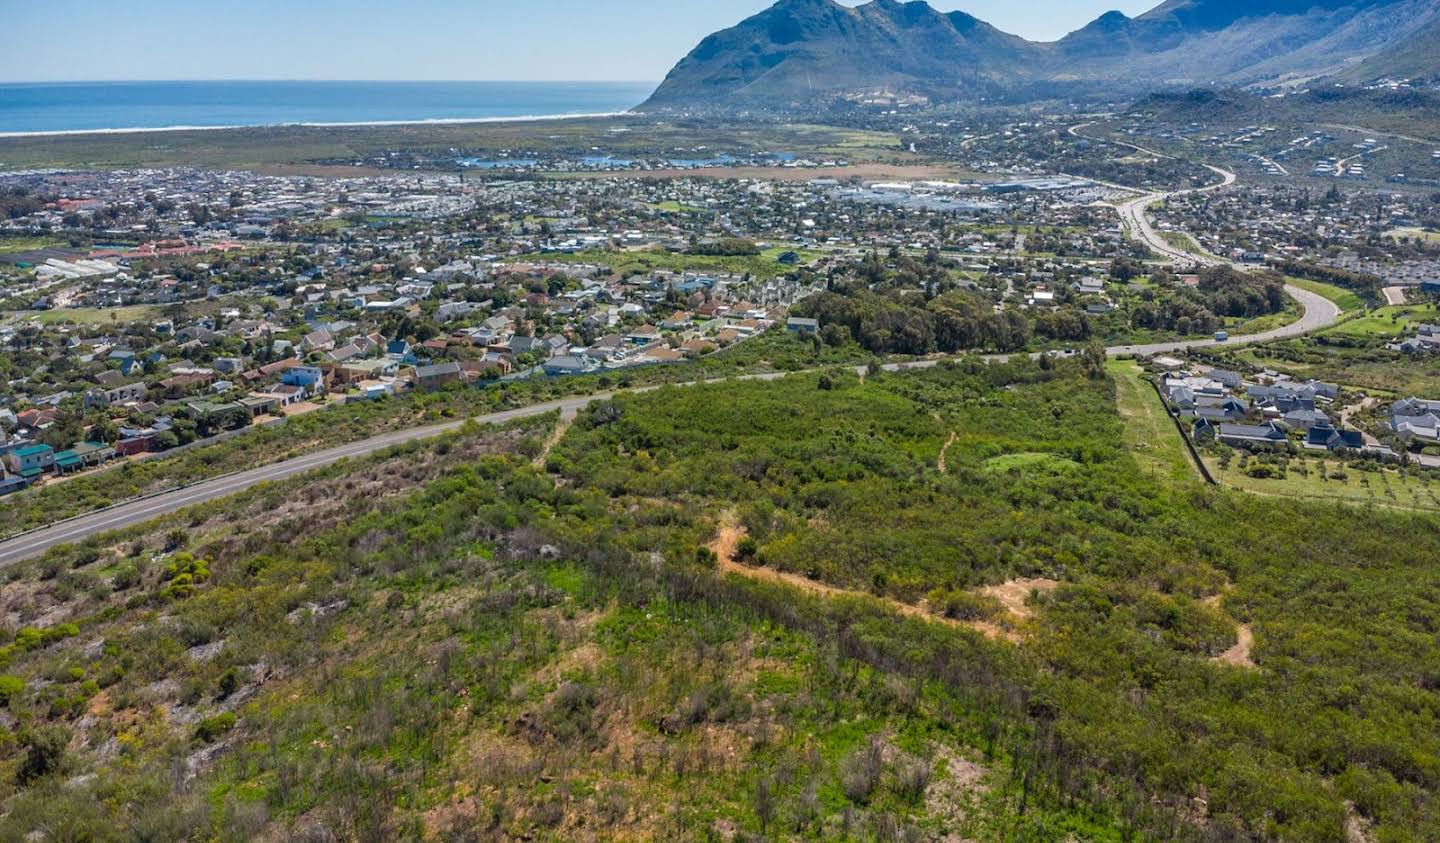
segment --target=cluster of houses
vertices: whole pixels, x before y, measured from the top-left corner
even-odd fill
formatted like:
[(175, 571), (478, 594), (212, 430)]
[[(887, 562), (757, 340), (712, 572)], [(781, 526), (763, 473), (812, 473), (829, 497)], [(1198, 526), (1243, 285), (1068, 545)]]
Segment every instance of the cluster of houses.
[(1339, 385), (1311, 380), (1302, 383), (1271, 372), (1260, 382), (1250, 382), (1237, 372), (1219, 369), (1192, 372), (1181, 370), (1166, 372), (1159, 388), (1173, 414), (1192, 421), (1193, 438), (1200, 443), (1217, 443), (1246, 450), (1282, 450), (1294, 445), (1310, 450), (1394, 460), (1400, 456), (1356, 429), (1350, 429), (1337, 422), (1327, 410), (1341, 397)]
[(1440, 325), (1422, 324), (1418, 329), (1416, 336), (1397, 343), (1392, 343), (1386, 347), (1392, 350), (1414, 356), (1433, 354), (1440, 351)]
[(65, 475), (105, 463), (115, 458), (117, 452), (113, 447), (100, 442), (84, 441), (58, 451), (51, 445), (35, 442), (8, 444), (0, 448), (3, 455), (4, 471), (0, 473), (0, 496), (21, 490), (48, 474)]
[(1394, 403), (1389, 409), (1389, 427), (1398, 439), (1406, 444), (1431, 445), (1440, 444), (1440, 401), (1426, 400), (1410, 397)]

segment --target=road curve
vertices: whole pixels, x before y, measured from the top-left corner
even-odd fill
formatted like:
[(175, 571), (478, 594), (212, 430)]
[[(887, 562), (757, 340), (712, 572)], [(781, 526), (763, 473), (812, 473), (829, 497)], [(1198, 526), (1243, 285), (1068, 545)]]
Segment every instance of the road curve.
[[(461, 427), (465, 419), (436, 425), (396, 431), (269, 465), (211, 479), (64, 521), (0, 542), (0, 569), (38, 555), (55, 546), (81, 541), (95, 535), (131, 526), (192, 506), (231, 495), (261, 483), (280, 480), (347, 459), (367, 456), (395, 445), (426, 439)], [(1173, 196), (1220, 189), (1235, 182), (1235, 174), (1206, 164), (1222, 181), (1205, 187), (1166, 193), (1149, 193), (1116, 207), (1127, 230), (1155, 251), (1176, 263), (1223, 265), (1231, 263), (1215, 255), (1187, 253), (1170, 245), (1153, 230), (1145, 214), (1149, 207)], [(1332, 325), (1342, 314), (1338, 306), (1322, 296), (1297, 287), (1286, 286), (1287, 293), (1301, 304), (1305, 314), (1295, 323), (1263, 333), (1231, 339), (1222, 344), (1231, 347), (1302, 335)], [(482, 424), (496, 424), (557, 412), (578, 411), (594, 401), (610, 398), (614, 392), (602, 392), (478, 416), (473, 420)], [(1212, 339), (1109, 347), (1109, 356), (1162, 354), (1223, 345)], [(889, 371), (931, 367), (941, 362), (933, 359), (886, 365)], [(736, 377), (740, 380), (772, 380), (796, 373), (779, 372)], [(990, 355), (987, 360), (1007, 360), (1011, 355)], [(1152, 154), (1160, 154), (1121, 142), (1116, 142)], [(660, 388), (653, 386), (633, 391), (642, 392)], [(690, 383), (715, 383), (711, 380)]]
[[(1235, 173), (1210, 164), (1201, 164), (1219, 177), (1220, 181), (1202, 187), (1166, 192), (1152, 192), (1114, 206), (1120, 215), (1123, 228), (1153, 251), (1175, 264), (1210, 266), (1230, 266), (1246, 272), (1250, 268), (1205, 251), (1196, 240), (1198, 253), (1187, 252), (1172, 245), (1155, 231), (1147, 216), (1148, 209), (1173, 197), (1212, 192), (1228, 187), (1238, 181)], [(1109, 349), (1111, 355), (1122, 354), (1150, 355), (1173, 352), (1180, 349), (1247, 345), (1303, 335), (1334, 324), (1343, 313), (1334, 302), (1313, 292), (1291, 285), (1285, 285), (1287, 294), (1301, 304), (1304, 311), (1302, 318), (1296, 322), (1267, 332), (1229, 339), (1223, 343), (1213, 339), (1182, 343), (1163, 343), (1122, 347)], [(1080, 124), (1069, 128), (1070, 135), (1093, 141), (1118, 145), (1157, 157), (1174, 159), (1175, 157), (1124, 141), (1088, 136), (1080, 132), (1090, 124)]]

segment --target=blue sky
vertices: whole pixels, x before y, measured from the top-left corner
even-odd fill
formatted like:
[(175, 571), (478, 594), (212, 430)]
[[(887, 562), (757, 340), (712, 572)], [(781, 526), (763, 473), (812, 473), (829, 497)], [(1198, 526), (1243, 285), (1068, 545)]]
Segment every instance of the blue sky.
[[(704, 35), (765, 8), (772, 0), (340, 0), (129, 0), (5, 0), (6, 48), (0, 51), (0, 80), (227, 79), (657, 80)], [(1038, 39), (1055, 39), (1113, 7), (1134, 15), (1160, 0), (931, 0), (942, 11), (961, 8), (1008, 31)]]

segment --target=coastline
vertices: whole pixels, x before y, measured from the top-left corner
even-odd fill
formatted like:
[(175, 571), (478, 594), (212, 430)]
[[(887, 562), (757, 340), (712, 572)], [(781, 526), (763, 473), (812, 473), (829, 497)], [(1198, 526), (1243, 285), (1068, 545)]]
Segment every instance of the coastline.
[(0, 139), (14, 139), (95, 135), (118, 135), (208, 131), (226, 131), (275, 128), (357, 128), (399, 126), (453, 125), (551, 121), (606, 118), (627, 116), (635, 113), (628, 111), (500, 116), (465, 118), (435, 118), (408, 120), (338, 122), (263, 123), (208, 126), (204, 125), (183, 125), (159, 127), (144, 127), (0, 132)]

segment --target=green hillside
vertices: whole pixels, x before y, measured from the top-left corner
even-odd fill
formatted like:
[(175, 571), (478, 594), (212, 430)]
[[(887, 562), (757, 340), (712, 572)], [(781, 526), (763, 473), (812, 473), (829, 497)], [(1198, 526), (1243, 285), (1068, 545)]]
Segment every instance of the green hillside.
[(1440, 627), (1440, 539), (1427, 517), (1286, 502), (1209, 489), (1182, 473), (1139, 468), (1127, 423), (1149, 424), (1129, 383), (1122, 416), (1105, 370), (1027, 361), (1003, 366), (970, 362), (903, 374), (835, 372), (650, 391), (592, 405), (555, 441), (552, 418), (501, 430), (477, 428), (265, 488), (13, 569), (0, 595), (16, 625), (4, 650), (0, 837), (76, 840), (475, 840), (792, 839), (905, 840), (1346, 839), (1347, 829), (1372, 827), (1379, 840), (1421, 840), (1440, 825), (1436, 629)]

